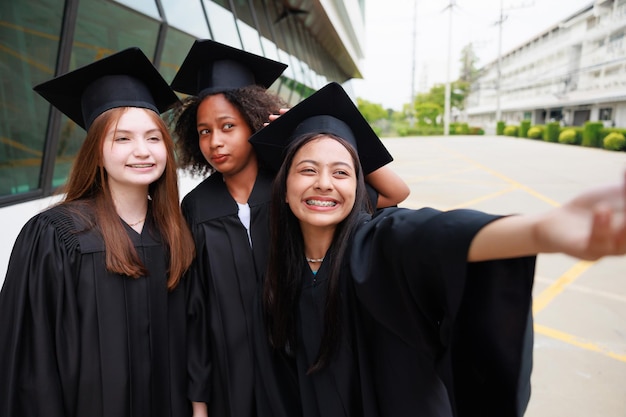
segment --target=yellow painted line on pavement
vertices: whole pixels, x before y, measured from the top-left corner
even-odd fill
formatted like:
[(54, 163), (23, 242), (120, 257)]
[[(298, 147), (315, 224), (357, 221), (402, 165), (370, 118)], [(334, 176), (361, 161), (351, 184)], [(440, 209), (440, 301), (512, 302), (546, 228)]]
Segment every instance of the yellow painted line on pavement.
[(588, 261), (579, 261), (554, 282), (553, 284), (539, 294), (533, 301), (533, 314), (536, 314), (542, 310), (569, 285), (573, 282), (596, 262)]
[(582, 339), (570, 334), (553, 329), (535, 323), (534, 328), (536, 333), (558, 340), (571, 345), (579, 347), (585, 350), (596, 352), (617, 360), (626, 363), (626, 355), (616, 353), (608, 349)]
[[(536, 297), (533, 302), (533, 314), (540, 312), (581, 275), (596, 263), (589, 261), (579, 261), (567, 271), (545, 290)], [(535, 190), (473, 160), (460, 153), (446, 149), (446, 151), (456, 154), (461, 159), (466, 161), (480, 169), (508, 183), (512, 186), (499, 192), (486, 195), (462, 204), (462, 207), (470, 206), (476, 203), (498, 196), (516, 189), (520, 189), (552, 206), (557, 207), (561, 204), (543, 195)], [(567, 333), (534, 323), (534, 328), (536, 333), (540, 334), (586, 350), (598, 353), (617, 360), (621, 362), (626, 362), (626, 355), (617, 353), (605, 348)]]
[(494, 176), (501, 179), (506, 182), (513, 185), (518, 188), (523, 190), (529, 194), (555, 207), (561, 206), (559, 203), (545, 196), (531, 188), (512, 179), (486, 166), (481, 164), (474, 160), (458, 152), (450, 150), (451, 149), (443, 148), (448, 152), (456, 154), (459, 158), (464, 160), (468, 162), (482, 170), (489, 173)]
[(520, 188), (515, 185), (511, 186), (506, 188), (500, 191), (490, 194), (485, 195), (469, 201), (462, 203), (451, 208), (452, 209), (457, 209), (469, 207), (479, 203), (483, 201), (498, 197), (502, 195), (510, 192)]

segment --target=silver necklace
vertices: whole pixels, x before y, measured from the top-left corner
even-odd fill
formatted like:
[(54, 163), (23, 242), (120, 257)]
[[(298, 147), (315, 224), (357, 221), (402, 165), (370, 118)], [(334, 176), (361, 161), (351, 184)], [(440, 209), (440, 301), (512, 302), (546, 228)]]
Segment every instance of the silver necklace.
[(314, 263), (319, 263), (323, 262), (324, 258), (325, 257), (319, 258), (313, 258), (305, 257), (307, 261), (307, 262)]

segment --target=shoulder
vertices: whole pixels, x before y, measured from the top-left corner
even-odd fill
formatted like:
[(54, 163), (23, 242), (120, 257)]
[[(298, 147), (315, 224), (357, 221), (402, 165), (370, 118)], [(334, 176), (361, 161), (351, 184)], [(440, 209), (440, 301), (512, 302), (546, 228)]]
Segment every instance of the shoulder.
[(56, 246), (63, 248), (69, 252), (79, 250), (80, 246), (79, 237), (80, 233), (90, 229), (89, 222), (89, 215), (85, 213), (85, 207), (77, 204), (61, 204), (52, 207), (34, 216), (25, 224), (17, 238), (15, 245), (17, 247), (30, 247), (43, 246), (49, 248)]
[(238, 208), (236, 203), (228, 191), (221, 174), (217, 173), (213, 173), (199, 184), (183, 198), (181, 205), (183, 213), (189, 224), (192, 225), (204, 222), (213, 219), (237, 213)]

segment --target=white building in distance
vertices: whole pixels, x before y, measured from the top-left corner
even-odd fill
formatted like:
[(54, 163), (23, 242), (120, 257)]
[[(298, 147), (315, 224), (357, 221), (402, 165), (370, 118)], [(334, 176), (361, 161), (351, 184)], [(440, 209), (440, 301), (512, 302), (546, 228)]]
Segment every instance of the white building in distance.
[(603, 121), (605, 126), (626, 127), (626, 0), (596, 0), (573, 15), (541, 33), (481, 69), (481, 74), (473, 85), (466, 102), (465, 116), (471, 125), (484, 126), (488, 131), (493, 129), (498, 119), (514, 125), (528, 118), (533, 126), (551, 121), (561, 121), (563, 125), (580, 126), (587, 121)]

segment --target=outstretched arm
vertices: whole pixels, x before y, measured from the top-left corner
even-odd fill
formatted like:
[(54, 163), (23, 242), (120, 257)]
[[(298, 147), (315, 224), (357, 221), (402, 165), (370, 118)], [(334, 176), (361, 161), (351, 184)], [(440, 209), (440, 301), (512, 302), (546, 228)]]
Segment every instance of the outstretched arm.
[(377, 208), (380, 208), (394, 206), (405, 200), (408, 196), (410, 192), (408, 185), (401, 179), (399, 175), (392, 170), (388, 165), (386, 165), (372, 172), (365, 177), (365, 181), (375, 189), (379, 193), (377, 204)]
[(467, 259), (473, 261), (508, 258), (538, 254), (559, 252), (582, 259), (595, 260), (604, 256), (626, 254), (626, 175), (623, 183), (618, 185), (594, 188), (581, 194), (570, 202), (556, 209), (538, 215), (525, 215), (505, 217), (495, 221), (481, 229), (473, 239)]

